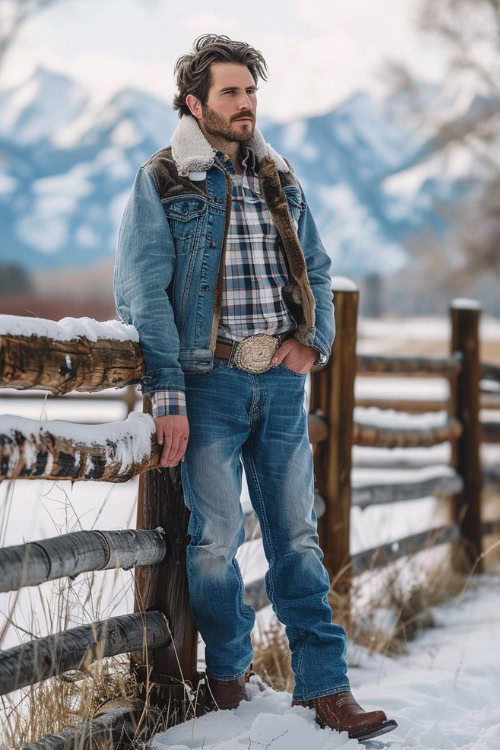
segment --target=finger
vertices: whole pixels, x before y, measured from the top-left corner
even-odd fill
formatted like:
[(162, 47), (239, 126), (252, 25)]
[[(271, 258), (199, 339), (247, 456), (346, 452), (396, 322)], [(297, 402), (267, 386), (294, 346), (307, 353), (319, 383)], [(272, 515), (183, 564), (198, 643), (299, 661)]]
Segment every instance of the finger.
[(170, 452), (172, 437), (171, 433), (165, 433), (163, 439), (163, 448), (160, 463), (163, 466), (167, 466), (168, 456)]
[(168, 453), (167, 465), (170, 466), (172, 465), (172, 461), (178, 452), (180, 439), (180, 434), (175, 435), (175, 433), (172, 437), (169, 454)]
[(173, 466), (177, 465), (183, 458), (185, 454), (187, 446), (187, 438), (183, 437), (179, 443), (179, 448), (177, 452), (172, 461)]
[(163, 443), (163, 429), (159, 423), (157, 423), (156, 426), (156, 435), (157, 443), (160, 445), (164, 444)]
[(290, 349), (290, 346), (286, 340), (276, 351), (273, 356), (272, 361), (273, 364), (277, 364), (281, 362), (288, 353)]

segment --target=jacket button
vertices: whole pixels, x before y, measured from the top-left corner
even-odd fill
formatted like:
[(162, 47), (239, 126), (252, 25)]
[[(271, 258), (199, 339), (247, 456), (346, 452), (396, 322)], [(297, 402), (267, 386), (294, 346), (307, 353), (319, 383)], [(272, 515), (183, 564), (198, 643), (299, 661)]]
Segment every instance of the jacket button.
[(211, 243), (211, 247), (214, 248), (216, 247), (216, 242), (212, 241)]
[(206, 292), (210, 291), (210, 285), (206, 284), (203, 284), (202, 287), (203, 291), (207, 291)]

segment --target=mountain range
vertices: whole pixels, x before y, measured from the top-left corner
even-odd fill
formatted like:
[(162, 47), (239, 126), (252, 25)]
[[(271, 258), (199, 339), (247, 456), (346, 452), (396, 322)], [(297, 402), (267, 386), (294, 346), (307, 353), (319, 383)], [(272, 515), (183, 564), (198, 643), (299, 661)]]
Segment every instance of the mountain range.
[[(95, 104), (90, 93), (77, 80), (40, 66), (34, 73), (18, 86), (0, 92), (0, 262), (19, 263), (29, 271), (48, 271), (65, 267), (87, 268), (113, 258), (121, 216), (138, 167), (153, 153), (168, 144), (179, 119), (170, 104), (134, 87), (119, 91), (103, 104)], [(326, 113), (282, 123), (257, 116), (257, 123), (267, 141), (290, 160), (303, 188), (337, 275), (393, 275), (411, 262), (411, 239), (444, 229), (445, 221), (436, 206), (450, 206), (467, 188), (470, 165), (462, 159), (444, 171), (440, 145), (419, 125), (411, 124), (403, 99), (396, 94), (381, 100), (362, 90)], [(457, 116), (467, 117), (478, 102), (472, 95)]]

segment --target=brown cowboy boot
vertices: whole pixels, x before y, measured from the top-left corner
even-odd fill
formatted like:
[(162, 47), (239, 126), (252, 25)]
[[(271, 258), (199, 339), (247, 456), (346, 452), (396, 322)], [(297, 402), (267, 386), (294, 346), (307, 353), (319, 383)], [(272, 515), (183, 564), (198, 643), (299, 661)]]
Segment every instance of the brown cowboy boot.
[(246, 693), (245, 684), (253, 672), (247, 670), (247, 673), (239, 678), (231, 680), (220, 680), (206, 675), (206, 680), (208, 689), (208, 693), (215, 703), (216, 708), (220, 710), (224, 710), (236, 708), (242, 700), (249, 700)]
[(367, 712), (358, 704), (350, 690), (304, 701), (292, 700), (292, 706), (299, 705), (316, 709), (316, 722), (323, 728), (327, 726), (339, 732), (347, 731), (350, 738), (363, 740), (372, 738), (391, 731), (397, 727), (397, 723), (393, 720), (388, 720), (386, 714), (381, 710)]

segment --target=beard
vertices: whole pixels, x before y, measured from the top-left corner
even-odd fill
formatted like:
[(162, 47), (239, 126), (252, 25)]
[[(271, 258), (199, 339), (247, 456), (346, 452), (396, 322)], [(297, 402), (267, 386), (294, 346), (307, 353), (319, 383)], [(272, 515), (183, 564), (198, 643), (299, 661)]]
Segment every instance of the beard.
[(229, 142), (243, 142), (249, 139), (253, 136), (255, 127), (255, 119), (253, 113), (249, 112), (241, 112), (237, 117), (247, 116), (251, 118), (251, 122), (245, 122), (243, 126), (235, 122), (234, 125), (228, 122), (214, 110), (207, 105), (202, 105), (203, 123), (207, 132), (214, 137), (223, 139)]

